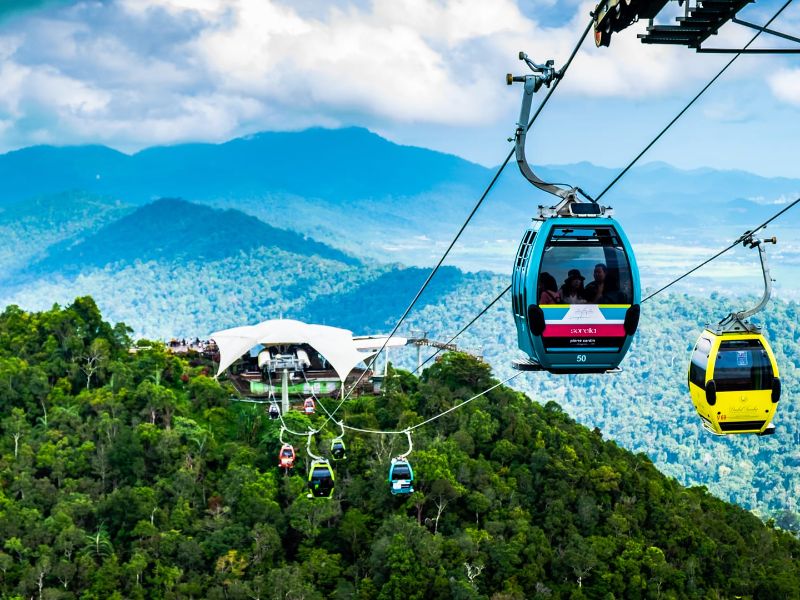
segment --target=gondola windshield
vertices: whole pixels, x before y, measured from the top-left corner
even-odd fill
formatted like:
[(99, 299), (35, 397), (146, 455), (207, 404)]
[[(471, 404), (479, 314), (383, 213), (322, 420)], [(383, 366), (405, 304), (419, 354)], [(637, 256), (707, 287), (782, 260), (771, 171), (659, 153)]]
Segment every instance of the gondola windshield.
[(709, 357), (712, 347), (711, 341), (704, 337), (700, 337), (697, 343), (691, 358), (689, 377), (690, 382), (701, 388), (705, 386), (706, 373)]
[(392, 471), (392, 476), (393, 480), (406, 480), (411, 478), (411, 473), (410, 469), (408, 465), (403, 463), (396, 463)]
[(318, 466), (313, 469), (312, 475), (312, 480), (322, 483), (330, 479), (330, 471), (328, 467), (324, 466)]
[(714, 367), (713, 377), (718, 392), (746, 390), (765, 390), (772, 389), (773, 381), (772, 367), (769, 357), (760, 340), (756, 339), (730, 340), (721, 342)]
[(633, 285), (630, 263), (626, 255), (622, 241), (613, 226), (591, 227), (570, 226), (566, 227), (554, 227), (544, 249), (538, 281), (538, 304), (631, 304)]

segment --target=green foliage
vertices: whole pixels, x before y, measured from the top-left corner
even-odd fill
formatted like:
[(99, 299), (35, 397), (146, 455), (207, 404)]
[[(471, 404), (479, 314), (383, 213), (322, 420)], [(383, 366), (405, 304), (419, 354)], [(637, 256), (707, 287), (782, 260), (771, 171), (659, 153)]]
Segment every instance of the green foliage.
[[(105, 324), (91, 299), (83, 298), (68, 307), (30, 315), (11, 306), (0, 317), (0, 349), (16, 343), (19, 352), (0, 354), (8, 373), (0, 423), (0, 596), (56, 598), (464, 598), (792, 598), (800, 584), (800, 541), (781, 529), (798, 530), (796, 514), (785, 511), (767, 525), (747, 511), (714, 498), (702, 487), (687, 488), (660, 474), (644, 454), (632, 454), (573, 421), (554, 401), (541, 405), (503, 385), (414, 432), (415, 493), (407, 497), (392, 497), (386, 481), (390, 457), (406, 451), (405, 436), (347, 435), (348, 461), (334, 463), (337, 489), (331, 501), (306, 498), (304, 438), (292, 438), (299, 452), (299, 466), (288, 475), (277, 468), (278, 426), (257, 406), (231, 403), (218, 383), (156, 343), (143, 343), (135, 354), (127, 352), (125, 329)], [(489, 365), (464, 354), (450, 353), (418, 377), (391, 368), (381, 397), (363, 396), (345, 404), (345, 420), (354, 426), (400, 428), (417, 423), (480, 393), (495, 383)], [(94, 372), (89, 383), (79, 364), (100, 339), (110, 368)], [(323, 425), (324, 411), (311, 417), (293, 411), (284, 418), (296, 432)], [(314, 441), (317, 453), (324, 453), (334, 432), (329, 426)]]

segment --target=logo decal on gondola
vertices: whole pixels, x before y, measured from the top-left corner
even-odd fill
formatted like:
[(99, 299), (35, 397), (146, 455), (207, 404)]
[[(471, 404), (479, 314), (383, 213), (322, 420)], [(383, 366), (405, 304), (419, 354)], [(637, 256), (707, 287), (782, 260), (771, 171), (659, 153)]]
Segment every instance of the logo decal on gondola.
[(570, 335), (595, 335), (598, 333), (598, 329), (593, 327), (587, 327), (583, 328), (570, 328)]
[(546, 326), (543, 335), (546, 348), (570, 348), (575, 347), (600, 349), (605, 348), (614, 349), (619, 347), (626, 338), (624, 326), (624, 318), (613, 318), (624, 315), (624, 307), (603, 308), (599, 305), (570, 305), (572, 306), (556, 309), (545, 309)]

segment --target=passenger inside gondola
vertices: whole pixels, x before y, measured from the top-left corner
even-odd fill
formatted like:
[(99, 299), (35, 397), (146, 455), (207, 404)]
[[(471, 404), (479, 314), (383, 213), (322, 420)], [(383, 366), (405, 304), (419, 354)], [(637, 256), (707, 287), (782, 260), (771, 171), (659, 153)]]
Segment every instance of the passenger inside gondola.
[(544, 305), (561, 304), (561, 298), (556, 280), (549, 272), (542, 272), (539, 276), (538, 289), (539, 295), (538, 305)]
[(604, 289), (597, 303), (606, 304), (626, 304), (630, 302), (629, 295), (622, 291), (620, 289), (618, 273), (615, 271), (609, 271), (606, 277)]
[(599, 304), (605, 291), (605, 285), (606, 277), (608, 273), (608, 269), (606, 265), (602, 263), (599, 263), (595, 265), (593, 272), (593, 281), (586, 285), (585, 290), (585, 297), (587, 302), (591, 304)]
[(560, 290), (561, 301), (566, 304), (583, 304), (587, 303), (585, 296), (585, 292), (583, 283), (585, 279), (578, 269), (571, 269)]

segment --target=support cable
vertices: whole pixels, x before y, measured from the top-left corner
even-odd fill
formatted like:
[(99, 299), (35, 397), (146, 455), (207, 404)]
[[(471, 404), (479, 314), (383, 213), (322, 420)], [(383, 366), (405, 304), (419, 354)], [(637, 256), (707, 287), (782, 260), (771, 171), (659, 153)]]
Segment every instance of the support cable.
[(343, 427), (350, 430), (365, 433), (383, 435), (393, 435), (408, 434), (412, 431), (438, 419), (462, 407), (476, 399), (483, 396), (496, 388), (505, 384), (522, 374), (522, 372), (518, 372), (503, 381), (497, 383), (489, 388), (454, 406), (422, 422), (402, 430), (390, 430), (386, 431), (354, 427), (344, 424)]
[(787, 0), (783, 5), (764, 26), (758, 27), (758, 31), (750, 40), (694, 97), (645, 147), (606, 187), (594, 200), (599, 201), (639, 160), (683, 115), (727, 70), (742, 54), (772, 23), (789, 5), (792, 0)]
[(749, 236), (751, 236), (767, 226), (770, 223), (795, 206), (800, 202), (800, 197), (792, 202), (777, 213), (755, 228), (744, 233), (735, 241), (727, 247), (703, 262), (648, 296), (642, 300), (642, 304), (650, 299), (701, 268), (744, 241)]
[[(479, 313), (457, 333), (446, 342), (445, 345), (449, 345), (458, 337), (468, 329), (510, 290), (511, 286), (510, 284), (497, 296)], [(444, 348), (440, 347), (424, 361), (411, 372), (413, 374), (417, 373), (421, 368), (441, 352)]]
[[(508, 154), (455, 236), (436, 265), (432, 270), (392, 330), (375, 356), (377, 357), (385, 348), (391, 338), (397, 331), (445, 260), (467, 226), (499, 178), (501, 174), (515, 153), (513, 148)], [(573, 61), (593, 25), (593, 20), (590, 20), (561, 71), (561, 77), (555, 80), (553, 84), (526, 126), (526, 131), (529, 131), (557, 88), (564, 75)], [(355, 389), (366, 374), (366, 369), (359, 377), (350, 390), (341, 400), (329, 419), (333, 417)]]

